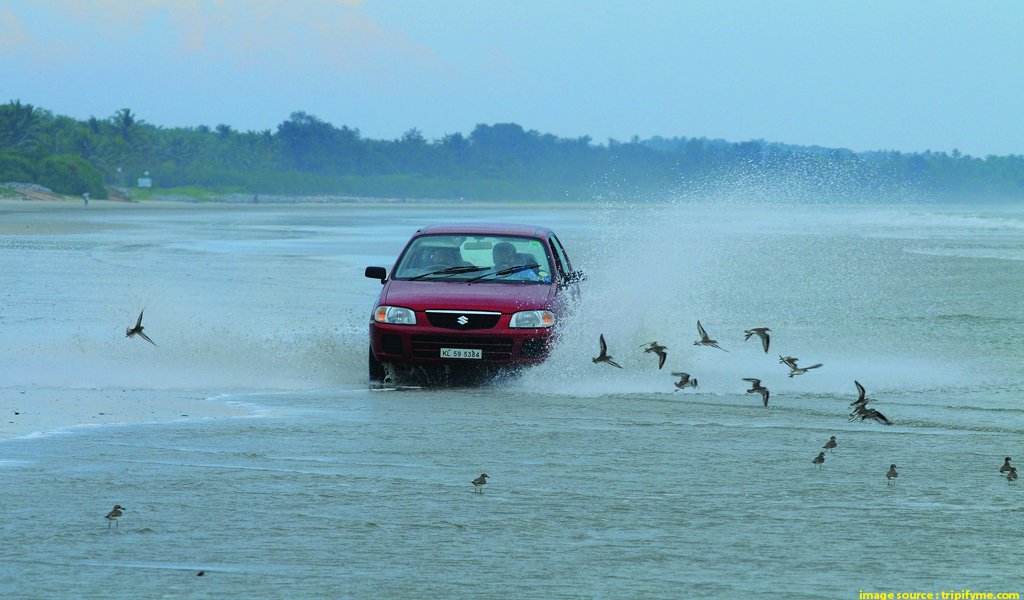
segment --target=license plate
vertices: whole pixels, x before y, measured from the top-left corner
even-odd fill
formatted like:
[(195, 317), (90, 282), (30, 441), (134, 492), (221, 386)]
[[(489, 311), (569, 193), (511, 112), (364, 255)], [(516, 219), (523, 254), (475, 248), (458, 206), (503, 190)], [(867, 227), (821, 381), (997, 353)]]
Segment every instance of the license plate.
[(482, 359), (482, 350), (478, 349), (443, 348), (440, 348), (440, 358), (469, 359)]

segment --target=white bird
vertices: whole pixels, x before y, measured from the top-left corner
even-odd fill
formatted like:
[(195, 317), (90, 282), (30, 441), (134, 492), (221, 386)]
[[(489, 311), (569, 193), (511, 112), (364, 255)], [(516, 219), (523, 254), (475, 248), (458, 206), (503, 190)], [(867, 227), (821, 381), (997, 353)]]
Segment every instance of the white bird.
[(607, 345), (602, 333), (600, 335), (599, 341), (600, 345), (600, 352), (598, 356), (591, 359), (595, 363), (599, 363), (603, 362), (621, 369), (621, 366), (612, 360), (613, 357), (607, 354)]
[(789, 377), (794, 377), (795, 375), (799, 375), (804, 374), (810, 370), (822, 367), (823, 365), (822, 363), (819, 363), (803, 368), (792, 365), (791, 364), (790, 369)]
[(750, 339), (752, 336), (756, 335), (761, 339), (764, 352), (767, 353), (769, 348), (770, 341), (770, 337), (768, 333), (770, 329), (766, 327), (758, 327), (745, 330), (745, 341)]
[(694, 342), (694, 345), (701, 345), (713, 347), (717, 348), (724, 351), (729, 352), (719, 346), (716, 340), (710, 339), (707, 333), (698, 319), (697, 324), (698, 331), (701, 338), (700, 340)]

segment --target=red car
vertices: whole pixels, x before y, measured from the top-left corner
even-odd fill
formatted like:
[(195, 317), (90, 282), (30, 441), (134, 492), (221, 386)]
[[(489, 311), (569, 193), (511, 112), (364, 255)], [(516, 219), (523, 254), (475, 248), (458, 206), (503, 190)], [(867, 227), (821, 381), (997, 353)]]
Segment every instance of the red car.
[(384, 267), (366, 267), (365, 277), (379, 279), (384, 286), (375, 304), (370, 323), (369, 374), (371, 381), (381, 382), (393, 371), (421, 374), (490, 374), (503, 369), (538, 364), (546, 358), (552, 336), (572, 297), (578, 294), (577, 283), (584, 278), (582, 273), (574, 270), (562, 244), (550, 229), (535, 226), (498, 224), (453, 224), (429, 226), (415, 232), (396, 262), (389, 277)]

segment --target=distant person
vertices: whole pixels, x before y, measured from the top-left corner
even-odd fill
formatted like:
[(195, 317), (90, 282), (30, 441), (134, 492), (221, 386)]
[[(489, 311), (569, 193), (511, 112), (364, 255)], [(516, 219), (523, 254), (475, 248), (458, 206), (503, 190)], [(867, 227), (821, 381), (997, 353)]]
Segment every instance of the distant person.
[[(537, 263), (531, 256), (528, 260), (517, 260), (518, 254), (513, 244), (509, 242), (499, 242), (492, 247), (492, 256), (494, 260), (494, 269), (498, 271), (514, 267)], [(507, 276), (508, 279), (531, 281), (539, 281), (540, 279), (537, 273), (531, 268), (526, 268)]]

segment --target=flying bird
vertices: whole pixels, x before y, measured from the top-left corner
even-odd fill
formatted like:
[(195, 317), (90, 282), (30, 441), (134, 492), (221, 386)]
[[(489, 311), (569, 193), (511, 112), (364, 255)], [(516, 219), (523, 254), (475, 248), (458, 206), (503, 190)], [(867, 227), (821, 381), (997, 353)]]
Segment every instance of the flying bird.
[(768, 333), (770, 329), (766, 327), (758, 327), (745, 330), (745, 341), (748, 340), (755, 335), (761, 339), (764, 352), (767, 353), (769, 348), (770, 341), (770, 337)]
[(700, 340), (694, 342), (694, 345), (701, 345), (714, 347), (724, 351), (729, 352), (719, 346), (716, 340), (710, 339), (707, 333), (698, 319), (697, 324), (698, 331), (701, 338)]
[(784, 364), (791, 368), (796, 368), (798, 360), (796, 357), (790, 356), (784, 356), (780, 355), (779, 358), (780, 358), (779, 363)]
[(863, 407), (871, 400), (866, 397), (866, 393), (865, 389), (862, 384), (855, 380), (854, 382), (856, 387), (858, 391), (858, 396), (857, 400), (850, 404), (850, 407), (853, 407), (856, 412), (857, 407)]
[(128, 510), (120, 505), (115, 505), (111, 511), (105, 517), (108, 521), (108, 530), (110, 527), (111, 523), (118, 525), (118, 520), (123, 514), (123, 510)]
[(645, 353), (653, 352), (657, 354), (659, 358), (659, 369), (661, 369), (666, 361), (667, 355), (666, 351), (667, 347), (659, 344), (655, 341), (645, 346), (647, 346), (644, 350)]
[(744, 378), (743, 380), (751, 383), (751, 388), (746, 391), (747, 394), (760, 393), (762, 397), (764, 406), (767, 407), (770, 393), (768, 389), (762, 386), (760, 380), (755, 378)]
[(831, 452), (837, 445), (836, 436), (832, 435), (830, 438), (823, 447), (823, 448), (827, 449)]
[(1004, 473), (1008, 472), (1014, 468), (1010, 465), (1011, 457), (1005, 457), (1004, 463), (1001, 467), (999, 471), (1000, 473)]
[(490, 477), (486, 474), (482, 474), (471, 482), (474, 486), (474, 490), (479, 492), (482, 491), (482, 486), (487, 484), (487, 478)]
[(825, 453), (823, 452), (819, 452), (819, 454), (812, 461), (813, 464), (818, 465), (819, 469), (821, 468), (821, 464), (825, 461)]
[(678, 389), (684, 389), (688, 387), (698, 388), (698, 382), (696, 378), (692, 378), (688, 373), (682, 372), (672, 372), (671, 374), (680, 378), (674, 385)]
[(877, 422), (886, 425), (892, 425), (892, 423), (885, 415), (874, 409), (858, 406), (850, 416), (849, 421), (852, 421), (858, 417), (863, 421), (869, 419), (875, 420)]
[(822, 367), (823, 365), (822, 363), (818, 363), (813, 365), (806, 367), (801, 368), (794, 365), (790, 365), (790, 370), (789, 377), (793, 377), (796, 375), (800, 375), (804, 374), (810, 370)]
[(140, 313), (140, 314), (134, 327), (126, 329), (126, 337), (131, 337), (137, 334), (143, 339), (144, 339), (155, 346), (157, 345), (143, 332), (144, 328), (142, 324), (144, 309)]
[(607, 354), (607, 345), (602, 333), (600, 335), (599, 341), (600, 345), (600, 352), (598, 356), (591, 359), (595, 363), (599, 363), (603, 362), (621, 369), (622, 367), (613, 360), (613, 357)]
[(896, 469), (896, 464), (891, 464), (890, 468), (886, 474), (887, 482), (895, 485), (895, 480), (898, 476)]

